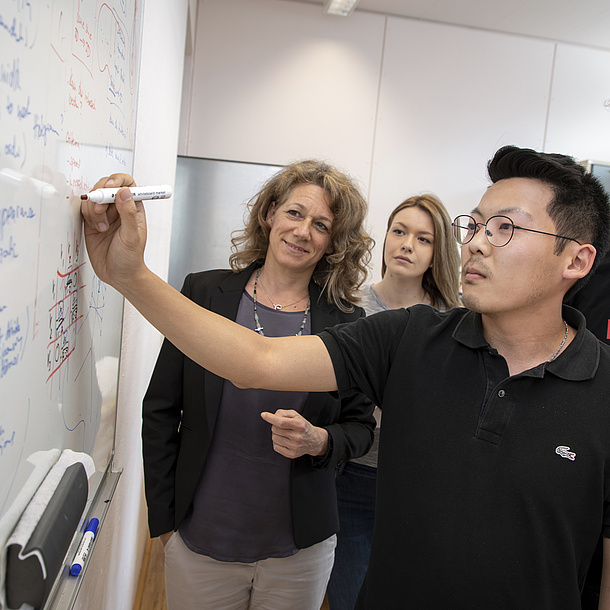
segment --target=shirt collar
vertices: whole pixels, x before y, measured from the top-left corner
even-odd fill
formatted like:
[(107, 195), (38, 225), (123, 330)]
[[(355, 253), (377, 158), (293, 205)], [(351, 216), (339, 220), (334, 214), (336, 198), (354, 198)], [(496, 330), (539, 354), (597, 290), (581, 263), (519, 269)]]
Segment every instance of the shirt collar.
[[(581, 312), (571, 307), (563, 305), (563, 316), (567, 323), (578, 331), (576, 336), (566, 349), (553, 362), (545, 362), (534, 368), (524, 372), (523, 375), (538, 377), (543, 377), (546, 371), (556, 376), (567, 380), (578, 381), (590, 379), (594, 377), (598, 369), (600, 356), (600, 345), (596, 337), (586, 329), (585, 319)], [(453, 338), (460, 343), (473, 349), (486, 349), (490, 347), (483, 334), (481, 314), (468, 310), (458, 323), (453, 333)]]

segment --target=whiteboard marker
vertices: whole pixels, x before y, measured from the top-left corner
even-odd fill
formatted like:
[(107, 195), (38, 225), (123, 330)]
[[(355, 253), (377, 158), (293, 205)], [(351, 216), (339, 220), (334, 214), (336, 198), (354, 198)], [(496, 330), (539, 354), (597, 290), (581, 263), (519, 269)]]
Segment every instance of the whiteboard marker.
[(84, 533), (80, 544), (71, 566), (70, 573), (73, 576), (78, 576), (81, 572), (84, 564), (88, 556), (95, 537), (99, 522), (98, 518), (92, 518), (89, 523)]
[[(132, 194), (134, 201), (161, 199), (169, 199), (172, 195), (172, 187), (168, 185), (159, 185), (157, 186), (128, 187)], [(88, 200), (97, 203), (105, 204), (114, 203), (116, 194), (121, 189), (117, 188), (103, 188), (91, 191), (90, 193), (81, 195), (81, 200)]]

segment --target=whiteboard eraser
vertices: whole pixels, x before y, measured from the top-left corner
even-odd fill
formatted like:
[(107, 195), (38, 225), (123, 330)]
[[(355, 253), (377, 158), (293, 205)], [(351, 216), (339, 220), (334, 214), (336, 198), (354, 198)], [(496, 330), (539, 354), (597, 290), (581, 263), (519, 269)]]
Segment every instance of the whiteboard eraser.
[[(7, 548), (6, 585), (6, 600), (8, 609), (19, 609), (24, 603), (36, 608), (41, 608), (49, 595), (83, 513), (88, 498), (88, 481), (85, 468), (80, 461), (67, 467), (27, 541), (12, 540)], [(22, 518), (28, 518), (27, 509)], [(46, 484), (43, 480), (41, 490)]]

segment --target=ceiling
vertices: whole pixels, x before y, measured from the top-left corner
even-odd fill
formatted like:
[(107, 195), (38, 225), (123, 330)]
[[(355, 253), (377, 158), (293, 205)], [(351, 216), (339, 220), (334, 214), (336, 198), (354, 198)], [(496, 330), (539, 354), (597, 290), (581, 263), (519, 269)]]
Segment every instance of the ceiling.
[[(372, 12), (509, 33), (516, 34), (610, 50), (610, 0), (389, 0), (360, 0), (355, 10)], [(323, 6), (325, 0), (283, 0), (306, 2)], [(330, 15), (328, 18), (341, 19)]]

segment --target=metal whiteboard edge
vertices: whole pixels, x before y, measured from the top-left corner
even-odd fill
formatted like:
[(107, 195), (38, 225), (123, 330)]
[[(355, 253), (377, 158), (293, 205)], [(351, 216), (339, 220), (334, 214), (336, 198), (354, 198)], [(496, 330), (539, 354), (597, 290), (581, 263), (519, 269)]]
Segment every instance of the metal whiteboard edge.
[(94, 497), (84, 511), (86, 517), (82, 523), (88, 523), (91, 517), (95, 517), (99, 519), (98, 533), (94, 539), (93, 544), (82, 571), (77, 577), (71, 576), (69, 572), (71, 563), (76, 552), (82, 536), (81, 528), (76, 532), (64, 559), (60, 572), (45, 604), (42, 610), (69, 610), (73, 607), (85, 575), (89, 563), (101, 531), (121, 474), (124, 470), (112, 471), (110, 464), (98, 488)]

